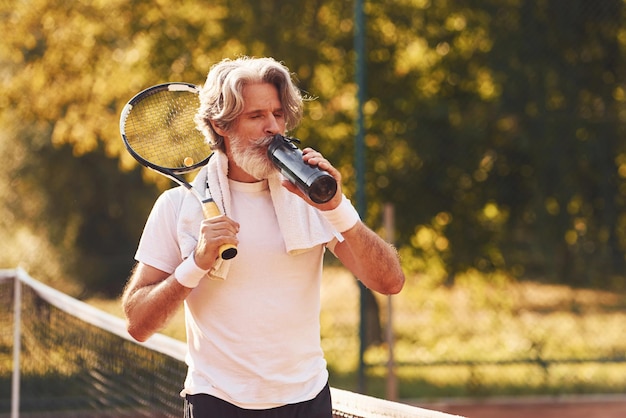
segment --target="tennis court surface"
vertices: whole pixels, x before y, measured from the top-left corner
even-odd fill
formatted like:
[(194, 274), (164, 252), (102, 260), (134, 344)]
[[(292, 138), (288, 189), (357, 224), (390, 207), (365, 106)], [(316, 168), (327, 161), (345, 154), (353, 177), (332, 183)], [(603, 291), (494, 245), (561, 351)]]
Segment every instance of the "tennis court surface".
[(575, 397), (571, 396), (554, 398), (547, 397), (543, 398), (533, 398), (490, 400), (486, 400), (482, 402), (464, 402), (458, 401), (418, 404), (425, 408), (430, 408), (452, 414), (462, 415), (468, 418), (566, 418), (621, 418), (626, 417), (626, 395), (590, 396)]

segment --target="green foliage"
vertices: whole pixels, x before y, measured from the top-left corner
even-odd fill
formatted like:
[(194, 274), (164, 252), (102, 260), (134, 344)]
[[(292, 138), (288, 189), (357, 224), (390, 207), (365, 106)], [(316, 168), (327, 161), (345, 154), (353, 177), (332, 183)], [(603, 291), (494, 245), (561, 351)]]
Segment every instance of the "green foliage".
[[(378, 229), (384, 202), (396, 205), (397, 242), (409, 271), (431, 269), (438, 278), (450, 278), (469, 269), (511, 272), (518, 276), (543, 277), (582, 284), (607, 285), (624, 269), (626, 248), (626, 89), (624, 5), (621, 0), (556, 2), (395, 0), (386, 2), (366, 1), (367, 86), (365, 107), (367, 223)], [(118, 117), (123, 104), (140, 89), (165, 81), (202, 83), (210, 66), (225, 57), (269, 55), (283, 61), (292, 70), (304, 92), (315, 100), (307, 102), (304, 124), (292, 133), (324, 153), (342, 170), (348, 195), (355, 194), (353, 140), (356, 109), (353, 39), (353, 3), (336, 0), (255, 1), (239, 0), (136, 1), (21, 0), (0, 3), (0, 88), (1, 155), (8, 169), (0, 178), (0, 187), (8, 198), (2, 200), (0, 229), (6, 248), (1, 262), (10, 266), (20, 263), (43, 279), (70, 274), (80, 283), (89, 283), (90, 290), (112, 292), (121, 289), (146, 214), (158, 191), (170, 185), (152, 174), (139, 172), (118, 137)], [(426, 249), (429, 234), (436, 238)]]
[[(471, 270), (459, 276), (453, 285), (443, 286), (428, 275), (409, 276), (403, 292), (392, 297), (378, 297), (386, 324), (387, 303), (392, 303), (394, 339), (393, 352), (401, 399), (531, 395), (590, 393), (621, 393), (626, 380), (624, 358), (626, 335), (622, 330), (625, 317), (626, 299), (620, 292), (578, 289), (565, 285), (551, 285), (527, 281), (521, 282), (502, 274), (484, 274)], [(357, 389), (357, 355), (359, 346), (357, 306), (359, 298), (358, 289), (351, 275), (342, 269), (326, 269), (322, 287), (322, 342), (331, 374), (332, 386), (353, 390)], [(385, 397), (384, 385), (389, 355), (388, 344), (369, 347), (365, 354), (367, 369), (367, 393), (379, 397)]]

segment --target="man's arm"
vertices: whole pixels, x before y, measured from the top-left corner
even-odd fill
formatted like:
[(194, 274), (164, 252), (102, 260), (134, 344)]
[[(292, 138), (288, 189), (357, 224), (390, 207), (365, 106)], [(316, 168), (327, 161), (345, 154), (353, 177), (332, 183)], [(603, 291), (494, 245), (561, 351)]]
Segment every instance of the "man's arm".
[(168, 321), (181, 306), (184, 300), (192, 289), (181, 285), (174, 276), (143, 263), (138, 262), (123, 293), (122, 304), (127, 321), (127, 328), (130, 335), (138, 341), (144, 341), (164, 327)]
[(358, 215), (349, 202), (343, 198), (341, 182), (341, 173), (327, 160), (318, 152), (310, 148), (304, 148), (303, 153), (303, 161), (326, 171), (337, 181), (338, 187), (336, 195), (328, 202), (321, 204), (314, 203), (290, 182), (285, 180), (282, 185), (293, 193), (298, 195), (311, 205), (319, 209), (322, 213), (344, 237), (344, 241), (339, 243), (335, 246), (334, 253), (351, 272), (366, 286), (372, 290), (385, 294), (394, 294), (400, 292), (404, 284), (405, 279), (396, 250), (358, 219)]
[(334, 249), (334, 253), (349, 270), (368, 288), (383, 294), (395, 294), (400, 292), (404, 284), (405, 279), (396, 250), (359, 220), (353, 227), (342, 233), (344, 241), (337, 244)]
[[(206, 273), (215, 263), (219, 254), (219, 248), (224, 244), (238, 245), (236, 234), (240, 225), (224, 215), (203, 220), (200, 226), (198, 240), (193, 256), (186, 259), (176, 268), (174, 274), (170, 274), (149, 265), (139, 262), (136, 266), (123, 293), (122, 304), (126, 316), (128, 333), (134, 338), (140, 341), (144, 341), (165, 326), (167, 322), (180, 307), (193, 288), (197, 286)], [(154, 239), (154, 235), (150, 235), (148, 239)], [(170, 251), (175, 251), (174, 247), (170, 246)]]

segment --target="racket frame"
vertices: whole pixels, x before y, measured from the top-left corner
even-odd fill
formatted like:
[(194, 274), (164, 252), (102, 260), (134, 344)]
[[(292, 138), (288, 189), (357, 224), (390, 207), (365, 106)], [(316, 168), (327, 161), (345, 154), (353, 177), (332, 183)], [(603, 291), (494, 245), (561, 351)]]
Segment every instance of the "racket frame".
[[(160, 174), (165, 176), (188, 190), (198, 199), (201, 204), (204, 217), (207, 219), (219, 216), (221, 213), (211, 196), (202, 196), (183, 176), (196, 170), (206, 165), (213, 152), (209, 152), (206, 158), (197, 163), (188, 166), (178, 167), (166, 167), (150, 162), (134, 150), (130, 144), (126, 132), (126, 123), (133, 108), (136, 104), (148, 97), (163, 91), (178, 91), (199, 94), (199, 87), (193, 84), (181, 82), (170, 82), (152, 86), (141, 91), (131, 98), (124, 107), (120, 115), (120, 133), (125, 147), (131, 156), (142, 165)], [(220, 258), (227, 260), (233, 258), (237, 253), (237, 248), (233, 245), (225, 244), (220, 247)], [(198, 130), (198, 136), (202, 134)]]

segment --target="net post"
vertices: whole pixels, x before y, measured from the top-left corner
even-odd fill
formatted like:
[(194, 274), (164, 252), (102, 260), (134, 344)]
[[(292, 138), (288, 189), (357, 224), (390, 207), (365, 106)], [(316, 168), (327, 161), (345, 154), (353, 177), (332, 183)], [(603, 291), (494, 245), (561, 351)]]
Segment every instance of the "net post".
[(16, 271), (14, 278), (14, 313), (13, 318), (14, 324), (13, 347), (13, 364), (12, 377), (11, 400), (11, 418), (19, 418), (20, 390), (20, 362), (21, 340), (21, 296), (22, 292), (21, 283), (19, 276)]
[[(386, 399), (393, 401), (398, 401), (398, 396), (397, 377), (395, 371), (394, 345), (393, 314), (392, 295), (387, 295), (387, 309), (386, 340), (388, 348), (387, 376), (386, 383)], [(383, 223), (387, 242), (393, 246), (395, 243), (395, 216), (394, 205), (391, 203), (385, 203), (383, 213)]]
[[(364, 0), (356, 0), (354, 7), (354, 17), (355, 21), (354, 36), (354, 47), (356, 56), (355, 69), (355, 80), (357, 87), (357, 110), (355, 144), (356, 190), (356, 207), (361, 219), (365, 219), (366, 205), (365, 201), (364, 150), (364, 123), (363, 106), (365, 98), (365, 17), (363, 7)], [(366, 377), (365, 370), (366, 366), (364, 356), (366, 348), (366, 331), (365, 320), (367, 308), (367, 301), (365, 293), (368, 291), (361, 282), (357, 280), (360, 292), (360, 325), (359, 330), (360, 340), (359, 355), (358, 378), (358, 387), (360, 392), (366, 393)]]

